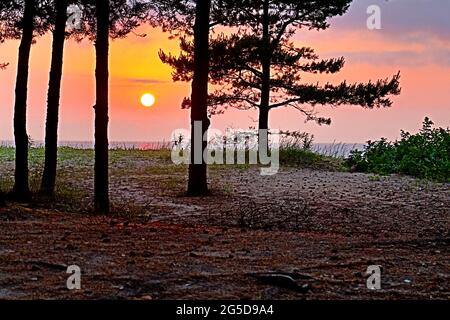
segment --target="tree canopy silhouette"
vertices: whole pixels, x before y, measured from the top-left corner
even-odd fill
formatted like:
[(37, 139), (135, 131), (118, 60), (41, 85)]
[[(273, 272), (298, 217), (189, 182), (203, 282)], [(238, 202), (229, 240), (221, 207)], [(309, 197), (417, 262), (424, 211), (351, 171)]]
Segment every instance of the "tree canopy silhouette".
[(20, 43), (18, 55), (17, 71), (15, 91), (14, 118), (14, 133), (16, 150), (15, 165), (15, 182), (13, 192), (15, 198), (19, 201), (28, 201), (30, 197), (28, 170), (28, 156), (29, 138), (27, 133), (26, 122), (29, 62), (31, 46), (37, 36), (44, 34), (48, 29), (50, 25), (48, 19), (49, 15), (50, 1), (44, 1), (28, 0), (26, 1), (15, 0), (11, 1), (3, 1), (0, 13), (0, 41), (2, 42), (7, 39), (20, 39)]
[[(24, 0), (2, 0), (0, 3), (0, 43), (3, 43), (4, 41), (13, 39), (17, 40), (21, 40), (24, 27), (24, 19), (25, 2), (29, 2)], [(31, 1), (30, 3), (35, 2), (33, 13), (33, 37), (36, 38), (46, 33), (51, 26), (51, 22), (49, 18), (51, 15), (52, 8), (51, 4), (52, 0), (44, 0), (42, 1)]]
[[(46, 127), (45, 150), (45, 160), (44, 171), (41, 183), (41, 193), (48, 196), (52, 196), (54, 192), (56, 180), (57, 160), (57, 137), (59, 114), (59, 103), (65, 38), (70, 37), (78, 41), (81, 41), (86, 38), (95, 41), (97, 34), (96, 2), (92, 0), (53, 0), (53, 13), (52, 28), (53, 32), (52, 59), (48, 91), (47, 118)], [(110, 2), (109, 27), (109, 35), (111, 39), (123, 38), (143, 22), (147, 20), (152, 1), (137, 1), (115, 0)], [(66, 22), (68, 18), (67, 10), (69, 5), (73, 5), (80, 12), (79, 21), (76, 21), (76, 27), (66, 31)]]
[[(16, 94), (14, 124), (16, 151), (16, 162), (14, 194), (18, 200), (28, 200), (30, 196), (28, 177), (28, 136), (26, 130), (26, 102), (28, 83), (28, 68), (31, 46), (37, 36), (42, 35), (51, 30), (53, 34), (52, 55), (48, 92), (44, 173), (41, 184), (41, 190), (44, 194), (52, 195), (55, 187), (57, 159), (57, 135), (59, 108), (59, 103), (65, 38), (70, 36), (79, 41), (85, 38), (95, 41), (98, 37), (98, 6), (103, 6), (105, 1), (85, 0), (64, 0), (28, 1), (15, 0), (0, 2), (0, 42), (10, 39), (22, 39), (19, 51), (18, 69), (16, 85)], [(108, 5), (110, 9), (102, 26), (106, 26), (107, 36), (113, 39), (122, 38), (131, 32), (143, 22), (148, 21), (149, 13), (155, 1), (137, 0), (108, 0)], [(97, 66), (98, 73), (102, 74), (102, 86), (98, 83), (100, 99), (100, 114), (96, 111), (99, 120), (96, 124), (96, 128), (102, 131), (97, 145), (102, 149), (102, 156), (97, 149), (96, 156), (96, 181), (101, 181), (102, 194), (107, 194), (107, 152), (108, 145), (107, 136), (107, 101), (104, 96), (107, 88), (108, 81), (104, 71), (105, 62), (107, 68), (107, 49), (103, 43), (101, 50), (102, 54), (102, 66)], [(78, 28), (70, 32), (66, 31), (67, 7), (71, 4), (77, 5), (82, 14)], [(1, 63), (0, 67), (5, 68), (6, 64)]]
[[(109, 35), (110, 39), (117, 39), (124, 38), (130, 34), (144, 22), (152, 23), (152, 18), (156, 9), (156, 4), (158, 0), (109, 0)], [(86, 38), (91, 41), (95, 41), (97, 34), (97, 20), (96, 12), (97, 4), (96, 0), (77, 0), (78, 6), (81, 10), (80, 25), (71, 33), (71, 37), (78, 41), (82, 41)], [(134, 34), (145, 37), (145, 34)]]
[[(311, 47), (297, 47), (292, 38), (300, 30), (323, 30), (329, 27), (328, 19), (335, 16), (342, 15), (348, 10), (351, 0), (323, 1), (309, 0), (305, 1), (283, 0), (279, 1), (265, 0), (243, 0), (225, 23), (237, 30), (231, 35), (220, 34), (210, 40), (210, 82), (221, 87), (209, 95), (209, 104), (211, 113), (221, 113), (225, 109), (231, 107), (242, 109), (259, 108), (259, 129), (269, 129), (269, 110), (282, 107), (294, 107), (306, 116), (306, 120), (314, 120), (320, 124), (330, 124), (331, 120), (317, 115), (314, 105), (357, 105), (368, 108), (392, 106), (391, 96), (400, 94), (399, 73), (391, 78), (363, 83), (349, 83), (345, 81), (338, 84), (324, 83), (304, 83), (304, 74), (333, 74), (339, 72), (344, 66), (345, 61), (343, 57), (322, 60)], [(160, 59), (174, 68), (173, 79), (177, 81), (188, 81), (192, 79), (193, 61), (193, 43), (186, 37), (181, 39), (181, 54), (177, 56), (160, 52)], [(191, 100), (185, 99), (182, 107), (187, 108), (191, 106)]]

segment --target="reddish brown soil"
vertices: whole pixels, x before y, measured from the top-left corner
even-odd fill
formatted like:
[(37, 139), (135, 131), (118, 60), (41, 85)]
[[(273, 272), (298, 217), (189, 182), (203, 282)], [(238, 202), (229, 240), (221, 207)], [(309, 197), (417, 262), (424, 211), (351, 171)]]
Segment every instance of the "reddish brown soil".
[[(247, 170), (217, 170), (211, 174), (215, 197), (189, 199), (179, 195), (184, 183), (184, 176), (171, 188), (160, 191), (165, 175), (143, 181), (143, 176), (112, 176), (112, 196), (119, 204), (121, 198), (143, 208), (137, 217), (108, 217), (66, 213), (28, 206), (9, 205), (6, 209), (0, 209), (0, 298), (127, 299), (241, 299), (450, 299), (450, 218), (450, 193), (448, 184), (419, 183), (413, 179), (395, 176), (380, 179), (358, 174), (288, 169), (273, 177), (260, 177), (255, 168)], [(378, 291), (367, 290), (365, 271), (369, 265), (382, 265), (382, 289)], [(75, 264), (82, 269), (82, 290), (70, 292), (66, 287), (66, 267)], [(285, 288), (278, 282), (268, 282), (256, 275), (270, 272), (290, 275), (304, 290)]]

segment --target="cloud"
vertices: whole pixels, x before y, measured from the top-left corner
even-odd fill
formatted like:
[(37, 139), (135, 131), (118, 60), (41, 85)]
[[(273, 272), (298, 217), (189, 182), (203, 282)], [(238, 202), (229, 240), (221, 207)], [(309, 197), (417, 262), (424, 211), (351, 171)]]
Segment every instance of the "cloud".
[[(321, 56), (326, 57), (344, 56), (348, 62), (355, 63), (396, 66), (401, 67), (405, 66), (410, 67), (429, 65), (439, 65), (445, 67), (450, 67), (450, 0), (354, 0), (345, 16), (333, 18), (330, 22), (331, 28), (326, 31), (304, 35), (299, 34), (296, 38), (300, 43), (307, 41), (314, 42), (316, 47), (322, 47)], [(381, 10), (381, 30), (368, 30), (367, 25), (368, 15), (367, 8), (372, 5), (379, 5)]]
[(128, 78), (127, 80), (130, 82), (134, 83), (143, 84), (160, 84), (169, 83), (170, 81), (155, 79), (134, 78)]
[(403, 51), (392, 51), (378, 52), (376, 53), (368, 51), (352, 52), (343, 52), (329, 53), (330, 56), (344, 56), (347, 62), (353, 63), (358, 63), (380, 65), (386, 65), (400, 67), (407, 66), (411, 67), (431, 65), (439, 64), (441, 66), (446, 67), (450, 67), (450, 50), (432, 51), (434, 50), (424, 51), (402, 50)]
[(388, 36), (393, 37), (410, 33), (423, 32), (430, 33), (440, 38), (450, 40), (450, 21), (449, 17), (450, 11), (450, 0), (355, 0), (346, 15), (332, 19), (331, 23), (334, 29), (351, 29), (366, 28), (366, 22), (368, 17), (367, 8), (371, 5), (378, 5), (381, 9), (381, 17), (382, 29), (378, 32), (383, 32)]

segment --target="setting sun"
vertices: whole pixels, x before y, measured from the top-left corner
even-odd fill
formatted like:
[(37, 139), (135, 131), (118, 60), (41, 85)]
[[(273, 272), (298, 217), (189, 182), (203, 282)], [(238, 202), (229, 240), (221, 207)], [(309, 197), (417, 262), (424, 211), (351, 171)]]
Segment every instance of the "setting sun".
[(154, 96), (154, 95), (147, 93), (141, 97), (141, 101), (142, 105), (146, 107), (150, 107), (154, 105), (156, 100)]

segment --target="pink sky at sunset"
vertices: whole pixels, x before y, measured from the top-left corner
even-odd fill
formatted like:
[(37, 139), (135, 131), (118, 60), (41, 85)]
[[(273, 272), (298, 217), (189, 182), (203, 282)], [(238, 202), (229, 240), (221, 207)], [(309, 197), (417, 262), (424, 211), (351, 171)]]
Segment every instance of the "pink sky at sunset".
[[(437, 125), (446, 127), (450, 125), (450, 39), (428, 30), (397, 31), (385, 30), (369, 31), (363, 22), (360, 27), (339, 25), (323, 32), (301, 32), (295, 37), (299, 46), (312, 46), (321, 57), (345, 56), (347, 63), (342, 72), (335, 76), (324, 78), (332, 82), (346, 79), (351, 82), (389, 77), (401, 70), (402, 95), (394, 98), (393, 108), (380, 110), (365, 110), (360, 107), (346, 107), (332, 108), (328, 106), (317, 108), (321, 115), (332, 117), (332, 126), (319, 126), (313, 123), (305, 123), (302, 115), (297, 110), (283, 109), (271, 111), (270, 126), (274, 128), (306, 131), (314, 134), (317, 142), (361, 142), (382, 137), (397, 139), (401, 129), (416, 132), (425, 116), (429, 116)], [(189, 112), (180, 108), (181, 99), (190, 94), (190, 83), (173, 83), (171, 79), (171, 69), (160, 62), (157, 54), (160, 48), (173, 53), (178, 53), (178, 40), (168, 40), (168, 35), (149, 27), (143, 27), (138, 31), (149, 34), (145, 39), (131, 35), (126, 39), (112, 42), (110, 53), (110, 141), (151, 141), (170, 140), (172, 130), (189, 127)], [(69, 40), (66, 45), (61, 101), (60, 140), (81, 141), (91, 141), (93, 136), (94, 71), (94, 48), (87, 40), (80, 44)], [(28, 109), (28, 132), (34, 140), (42, 140), (44, 136), (45, 114), (51, 43), (51, 35), (38, 39), (32, 49), (30, 69)], [(0, 62), (10, 62), (9, 68), (0, 72), (0, 140), (13, 140), (12, 126), (14, 94), (18, 41), (10, 41), (0, 45)], [(247, 128), (256, 124), (257, 112), (230, 110), (223, 115), (212, 117), (212, 127), (220, 129), (231, 126), (235, 128)], [(140, 96), (147, 92), (154, 94), (157, 100), (152, 108), (144, 108), (140, 103)], [(339, 20), (345, 21), (345, 16)]]

